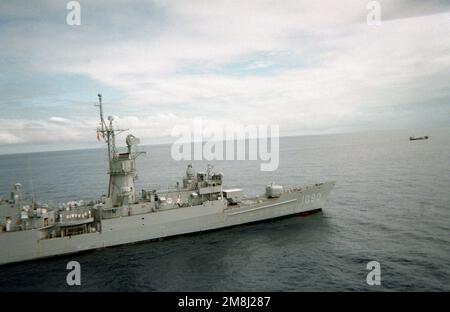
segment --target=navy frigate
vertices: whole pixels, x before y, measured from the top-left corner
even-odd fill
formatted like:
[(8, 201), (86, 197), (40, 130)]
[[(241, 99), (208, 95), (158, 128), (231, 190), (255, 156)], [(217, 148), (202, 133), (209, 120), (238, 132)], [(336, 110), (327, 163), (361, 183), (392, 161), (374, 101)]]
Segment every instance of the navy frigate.
[(104, 119), (101, 94), (99, 95), (100, 121), (97, 133), (106, 142), (108, 150), (109, 178), (108, 193), (96, 200), (88, 201), (72, 201), (58, 205), (39, 203), (32, 198), (25, 198), (21, 183), (15, 184), (9, 196), (0, 198), (0, 265), (79, 252), (89, 250), (223, 228), (298, 214), (308, 214), (321, 210), (335, 183), (332, 181), (300, 187), (287, 187), (271, 183), (266, 186), (265, 193), (256, 197), (245, 197), (243, 190), (238, 188), (226, 189), (222, 187), (224, 175), (213, 171), (210, 166), (206, 171), (196, 172), (190, 164), (183, 179), (172, 187), (162, 190), (144, 189), (139, 192), (135, 190), (136, 168), (136, 158), (142, 153), (137, 150), (139, 139), (130, 134), (126, 138), (126, 151), (119, 152), (116, 146), (116, 135), (122, 131), (113, 127), (113, 118)]

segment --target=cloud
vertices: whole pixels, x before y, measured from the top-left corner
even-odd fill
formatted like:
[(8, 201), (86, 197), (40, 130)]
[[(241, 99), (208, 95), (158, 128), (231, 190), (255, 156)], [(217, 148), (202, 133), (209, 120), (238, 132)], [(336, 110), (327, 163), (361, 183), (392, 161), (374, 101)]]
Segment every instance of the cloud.
[[(82, 25), (78, 28), (65, 25), (65, 8), (57, 1), (49, 1), (37, 10), (41, 15), (37, 16), (31, 4), (1, 3), (4, 24), (0, 31), (0, 38), (6, 48), (0, 51), (0, 61), (6, 70), (5, 79), (23, 71), (32, 72), (38, 81), (41, 74), (84, 77), (122, 95), (119, 101), (104, 93), (105, 110), (119, 116), (120, 126), (135, 129), (142, 138), (167, 136), (175, 124), (190, 123), (192, 118), (202, 117), (213, 123), (279, 124), (281, 134), (329, 133), (339, 131), (440, 125), (445, 124), (450, 92), (446, 82), (450, 80), (450, 66), (449, 5), (438, 1), (381, 1), (382, 25), (373, 27), (366, 25), (367, 1), (285, 1), (281, 2), (267, 1), (141, 1), (127, 5), (116, 1), (82, 2)], [(40, 109), (38, 122), (33, 121), (33, 111), (39, 108), (30, 99), (8, 94), (8, 98), (17, 98), (30, 110), (23, 110), (19, 120), (3, 115), (3, 124), (0, 128), (0, 144), (31, 142), (54, 142), (60, 140), (84, 141), (96, 125), (95, 119), (85, 106), (72, 106), (56, 111), (54, 97), (47, 92), (40, 97), (38, 87), (27, 91), (28, 81), (23, 92), (37, 98), (47, 110)], [(441, 115), (431, 123), (417, 116)], [(70, 89), (69, 81), (65, 81), (61, 90)], [(0, 99), (0, 106), (9, 105)], [(60, 79), (55, 79), (54, 84), (62, 83)]]
[(56, 124), (68, 125), (72, 122), (69, 119), (61, 117), (51, 117), (48, 121)]
[[(50, 143), (59, 144), (63, 144), (67, 142), (83, 142), (89, 144), (96, 142), (96, 137), (95, 133), (99, 123), (98, 119), (92, 118), (85, 120), (70, 119), (59, 117), (52, 117), (45, 120), (40, 119), (36, 120), (20, 119), (0, 119), (0, 144), (46, 144)], [(134, 116), (124, 116), (120, 117), (114, 116), (114, 127), (117, 129), (124, 129), (131, 128), (130, 132), (139, 137), (144, 138), (170, 137), (172, 127), (181, 124), (187, 124), (191, 121), (187, 118), (182, 118), (172, 114), (156, 114), (158, 115)]]
[(10, 119), (0, 119), (0, 132), (3, 136), (0, 136), (0, 144), (34, 143), (60, 143), (73, 140), (76, 141), (86, 141), (86, 130), (90, 129), (93, 134), (93, 130), (88, 123), (76, 121), (72, 121), (65, 119), (63, 123), (59, 118), (52, 117), (51, 119), (47, 120)]

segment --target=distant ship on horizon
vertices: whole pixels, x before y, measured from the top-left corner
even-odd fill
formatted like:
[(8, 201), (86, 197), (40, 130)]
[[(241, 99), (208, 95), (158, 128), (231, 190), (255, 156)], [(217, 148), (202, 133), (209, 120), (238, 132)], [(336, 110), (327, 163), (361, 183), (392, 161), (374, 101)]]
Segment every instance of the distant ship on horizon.
[(409, 140), (411, 141), (416, 140), (424, 140), (429, 139), (429, 136), (427, 135), (425, 136), (418, 137), (414, 136), (410, 136)]

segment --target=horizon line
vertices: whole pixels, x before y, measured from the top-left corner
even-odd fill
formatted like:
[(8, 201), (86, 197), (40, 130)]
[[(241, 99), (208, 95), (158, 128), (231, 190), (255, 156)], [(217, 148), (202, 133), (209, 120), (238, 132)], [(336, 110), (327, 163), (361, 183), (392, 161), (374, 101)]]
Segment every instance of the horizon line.
[[(412, 129), (402, 128), (400, 129), (369, 129), (348, 131), (328, 133), (321, 133), (299, 134), (292, 134), (280, 135), (279, 138), (301, 137), (316, 136), (343, 135), (350, 134), (372, 133), (387, 132), (405, 131), (414, 130), (426, 130), (423, 128), (416, 128)], [(82, 148), (73, 148), (51, 149), (33, 151), (17, 152), (10, 152), (2, 153), (0, 150), (0, 156), (7, 155), (16, 155), (31, 154), (46, 153), (67, 152), (72, 151), (99, 150), (104, 148), (102, 147), (91, 147), (87, 146)], [(175, 142), (168, 142), (166, 143), (147, 143), (138, 145), (142, 147), (151, 146), (159, 146), (170, 145)], [(433, 127), (431, 128), (427, 127), (426, 129), (433, 130), (439, 130), (450, 129), (450, 127)], [(225, 139), (216, 142), (225, 142), (232, 141)], [(259, 138), (245, 138), (246, 141), (250, 139), (260, 139)], [(24, 144), (20, 146), (25, 146), (29, 144)], [(196, 142), (198, 143), (198, 141), (194, 141), (189, 144)], [(185, 142), (184, 144), (188, 144), (190, 142)], [(234, 141), (242, 141), (240, 140), (231, 140)], [(208, 141), (200, 141), (204, 143)], [(269, 138), (270, 136), (266, 137)]]

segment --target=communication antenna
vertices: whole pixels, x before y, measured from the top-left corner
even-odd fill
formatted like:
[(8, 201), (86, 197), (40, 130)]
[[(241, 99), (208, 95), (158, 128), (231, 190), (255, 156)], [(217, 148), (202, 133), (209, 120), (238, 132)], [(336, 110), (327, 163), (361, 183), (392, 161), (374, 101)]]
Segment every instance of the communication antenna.
[(101, 136), (108, 145), (108, 152), (109, 160), (111, 161), (116, 153), (115, 144), (115, 136), (129, 129), (115, 129), (113, 123), (114, 119), (112, 116), (108, 116), (109, 125), (105, 120), (103, 113), (102, 95), (98, 93), (98, 100), (99, 98), (98, 104), (94, 104), (99, 107), (100, 115), (100, 124), (97, 130), (97, 134)]
[(104, 120), (103, 113), (102, 100), (102, 96), (103, 95), (99, 94), (98, 93), (99, 103), (96, 105), (99, 106), (100, 112), (101, 126), (101, 130), (103, 133), (106, 127), (106, 124)]

